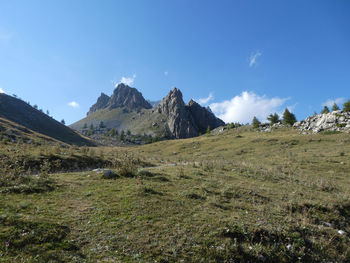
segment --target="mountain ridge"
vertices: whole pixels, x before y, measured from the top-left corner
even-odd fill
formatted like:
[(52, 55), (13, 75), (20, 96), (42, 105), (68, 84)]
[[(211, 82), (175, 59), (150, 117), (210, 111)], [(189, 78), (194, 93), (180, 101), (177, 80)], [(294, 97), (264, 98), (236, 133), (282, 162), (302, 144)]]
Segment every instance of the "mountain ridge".
[(84, 138), (70, 128), (55, 120), (41, 111), (34, 108), (27, 103), (17, 98), (8, 95), (0, 92), (0, 117), (20, 125), (33, 131), (55, 139), (69, 144), (84, 145), (93, 145), (93, 143), (87, 139)]
[(106, 129), (115, 129), (119, 132), (123, 130), (129, 130), (134, 134), (145, 134), (165, 138), (188, 138), (197, 136), (206, 131), (208, 127), (213, 129), (226, 124), (218, 118), (210, 111), (206, 108), (201, 106), (192, 99), (185, 105), (182, 93), (179, 89), (175, 87), (158, 103), (153, 107), (148, 101), (144, 99), (141, 93), (136, 89), (124, 84), (118, 84), (111, 97), (102, 93), (95, 104), (91, 106), (90, 110), (85, 118), (74, 123), (70, 127), (79, 131), (84, 132), (84, 127), (99, 126), (102, 122)]

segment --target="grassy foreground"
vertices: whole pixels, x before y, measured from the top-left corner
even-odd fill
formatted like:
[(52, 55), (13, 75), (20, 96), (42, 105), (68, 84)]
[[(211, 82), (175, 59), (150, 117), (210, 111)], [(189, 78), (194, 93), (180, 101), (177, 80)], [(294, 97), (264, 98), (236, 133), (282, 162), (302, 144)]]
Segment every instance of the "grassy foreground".
[[(241, 128), (191, 139), (160, 142), (148, 145), (126, 148), (97, 148), (99, 157), (113, 162), (113, 154), (120, 156), (127, 151), (129, 155), (115, 167), (126, 165), (134, 176), (119, 176), (115, 179), (102, 179), (100, 174), (90, 171), (72, 173), (48, 174), (44, 168), (32, 184), (46, 185), (38, 191), (1, 191), (8, 188), (5, 183), (0, 185), (0, 262), (299, 262), (350, 262), (350, 134), (338, 134), (300, 135), (292, 129), (277, 130), (270, 133), (262, 133)], [(131, 157), (155, 165), (149, 168), (140, 168), (140, 162), (130, 162)], [(82, 155), (80, 148), (75, 150)]]

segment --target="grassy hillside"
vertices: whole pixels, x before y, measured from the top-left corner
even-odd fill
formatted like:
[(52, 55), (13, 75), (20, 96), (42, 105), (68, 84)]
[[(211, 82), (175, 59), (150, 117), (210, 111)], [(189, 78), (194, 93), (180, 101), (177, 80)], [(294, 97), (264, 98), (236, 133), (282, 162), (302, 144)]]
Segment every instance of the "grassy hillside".
[[(36, 261), (91, 262), (313, 262), (350, 262), (350, 161), (350, 134), (333, 134), (301, 135), (291, 129), (280, 129), (267, 134), (244, 128), (227, 130), (220, 134), (212, 134), (184, 140), (165, 141), (143, 146), (124, 148), (103, 147), (95, 149), (103, 159), (120, 160), (114, 169), (120, 176), (114, 179), (102, 179), (100, 174), (92, 171), (86, 172), (47, 175), (42, 171), (43, 177), (52, 180), (48, 187), (39, 192), (30, 193), (1, 191), (5, 186), (0, 184), (0, 258), (6, 262)], [(140, 168), (140, 159), (155, 166), (147, 168)], [(131, 173), (124, 173), (125, 168)]]
[(89, 140), (82, 137), (74, 131), (40, 111), (32, 107), (28, 104), (21, 100), (1, 93), (0, 96), (0, 117), (16, 123), (34, 131), (53, 138), (58, 140), (69, 144), (84, 145), (93, 145)]
[(40, 144), (45, 142), (54, 144), (59, 143), (63, 143), (55, 139), (44, 135), (33, 131), (23, 126), (16, 123), (0, 117), (0, 139), (3, 143), (10, 142), (33, 143)]
[[(144, 133), (149, 134), (153, 136), (164, 137), (165, 135), (165, 123), (166, 117), (161, 114), (155, 113), (153, 109), (145, 109), (138, 111), (127, 111), (123, 108), (116, 108), (111, 110), (109, 109), (103, 109), (89, 115), (85, 118), (69, 126), (77, 130), (82, 130), (85, 124), (89, 127), (92, 123), (94, 127), (98, 127), (102, 120), (104, 124), (107, 128), (114, 128), (119, 131), (125, 130), (124, 131), (130, 130), (132, 134), (139, 134), (143, 135)], [(153, 123), (157, 123), (158, 125), (152, 126)]]

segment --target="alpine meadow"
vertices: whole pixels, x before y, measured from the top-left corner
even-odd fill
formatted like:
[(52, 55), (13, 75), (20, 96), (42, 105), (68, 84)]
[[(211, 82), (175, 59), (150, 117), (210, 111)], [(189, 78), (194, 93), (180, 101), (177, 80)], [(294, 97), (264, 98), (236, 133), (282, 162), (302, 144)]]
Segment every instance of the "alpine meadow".
[(341, 262), (350, 262), (350, 96), (349, 51), (350, 3), (344, 0), (276, 1), (205, 0), (73, 1), (14, 0), (0, 2), (0, 262), (148, 262)]

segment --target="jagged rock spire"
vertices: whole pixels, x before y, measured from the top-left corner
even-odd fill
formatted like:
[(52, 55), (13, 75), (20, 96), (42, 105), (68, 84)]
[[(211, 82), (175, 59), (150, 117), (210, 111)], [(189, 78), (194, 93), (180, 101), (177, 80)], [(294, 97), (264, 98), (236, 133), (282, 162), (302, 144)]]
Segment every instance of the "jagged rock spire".
[(121, 83), (116, 87), (109, 101), (107, 106), (111, 109), (119, 107), (125, 107), (129, 109), (130, 110), (142, 109), (143, 108), (148, 109), (152, 108), (151, 104), (145, 100), (141, 93), (136, 89), (132, 88), (125, 84)]

